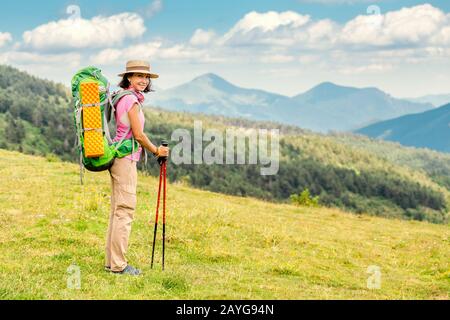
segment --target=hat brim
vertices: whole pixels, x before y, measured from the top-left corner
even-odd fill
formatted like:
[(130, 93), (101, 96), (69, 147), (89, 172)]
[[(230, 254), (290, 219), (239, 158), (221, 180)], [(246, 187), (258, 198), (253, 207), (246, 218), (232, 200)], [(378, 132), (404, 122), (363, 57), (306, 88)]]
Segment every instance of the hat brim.
[(118, 74), (119, 77), (123, 77), (125, 74), (134, 73), (141, 73), (150, 75), (150, 78), (157, 78), (160, 76), (157, 74), (153, 74), (149, 72), (146, 70), (135, 70), (133, 71), (125, 72)]

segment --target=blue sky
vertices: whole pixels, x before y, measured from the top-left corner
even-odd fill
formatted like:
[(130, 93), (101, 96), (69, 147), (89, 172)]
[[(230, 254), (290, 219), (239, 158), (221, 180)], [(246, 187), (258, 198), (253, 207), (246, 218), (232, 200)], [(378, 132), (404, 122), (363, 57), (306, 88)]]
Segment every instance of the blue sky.
[[(341, 84), (361, 87), (374, 86), (398, 96), (416, 96), (425, 94), (450, 92), (450, 30), (450, 16), (450, 1), (390, 0), (272, 0), (187, 1), (181, 0), (90, 1), (61, 1), (51, 0), (46, 2), (28, 1), (3, 3), (0, 15), (0, 63), (10, 64), (34, 74), (67, 84), (72, 73), (84, 65), (98, 64), (110, 78), (121, 69), (126, 59), (142, 56), (151, 61), (153, 68), (161, 74), (158, 86), (165, 88), (180, 84), (206, 72), (214, 72), (235, 84), (294, 96), (323, 81), (331, 81)], [(83, 46), (82, 41), (94, 41), (92, 32), (104, 28), (113, 29), (110, 43)], [(78, 5), (81, 11), (82, 24), (72, 23), (66, 10), (69, 5)], [(366, 10), (372, 5), (378, 6), (383, 22), (372, 21)], [(98, 16), (105, 17), (100, 22), (95, 20)], [(78, 39), (79, 33), (83, 33), (83, 39)], [(418, 21), (415, 27), (411, 21)], [(59, 29), (62, 35), (57, 39)], [(128, 30), (122, 35), (122, 29)]]

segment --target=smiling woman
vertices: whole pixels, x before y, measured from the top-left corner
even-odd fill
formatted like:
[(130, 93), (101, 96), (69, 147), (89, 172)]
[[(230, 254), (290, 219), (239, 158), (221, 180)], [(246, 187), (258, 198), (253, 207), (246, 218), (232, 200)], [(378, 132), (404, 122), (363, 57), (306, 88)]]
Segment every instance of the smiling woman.
[(159, 78), (156, 74), (150, 73), (150, 65), (147, 61), (133, 60), (127, 62), (125, 71), (119, 75), (122, 79), (119, 85), (122, 89), (126, 90), (130, 93), (125, 95), (118, 101), (115, 112), (116, 128), (116, 136), (113, 141), (119, 141), (133, 137), (141, 146), (138, 151), (122, 158), (117, 158), (110, 169), (112, 191), (111, 198), (111, 208), (106, 247), (106, 268), (115, 273), (139, 275), (140, 271), (129, 265), (125, 257), (128, 246), (128, 242), (136, 204), (137, 172), (136, 163), (140, 158), (140, 153), (143, 148), (151, 152), (157, 157), (168, 157), (168, 147), (156, 147), (144, 133), (145, 118), (141, 106), (144, 100), (143, 94), (151, 90), (151, 78)]

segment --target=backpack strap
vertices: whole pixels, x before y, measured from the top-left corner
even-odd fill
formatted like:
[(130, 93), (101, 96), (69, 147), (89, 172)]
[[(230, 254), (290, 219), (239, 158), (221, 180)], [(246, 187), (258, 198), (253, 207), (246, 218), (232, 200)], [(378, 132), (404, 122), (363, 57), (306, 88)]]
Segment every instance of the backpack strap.
[(136, 95), (133, 90), (119, 90), (121, 91), (117, 91), (112, 94), (111, 103), (111, 105), (114, 109), (115, 107), (121, 98), (127, 95), (131, 95), (130, 94), (137, 96)]
[(115, 104), (113, 104), (112, 97), (110, 97), (116, 93), (112, 93), (112, 95), (110, 91), (110, 86), (109, 81), (105, 90), (107, 97), (107, 103), (105, 108), (107, 121), (109, 123), (111, 120), (111, 115), (115, 113)]
[(111, 101), (110, 86), (109, 82), (108, 81), (106, 88), (102, 88), (106, 95), (106, 100), (102, 103), (105, 105), (103, 115), (103, 119), (104, 127), (103, 125), (105, 135), (107, 140), (109, 144), (112, 144), (112, 140), (109, 128), (109, 124), (111, 119), (111, 111), (112, 109), (115, 113), (115, 108)]
[(81, 102), (79, 94), (76, 96), (75, 105), (75, 114), (76, 136), (76, 141), (75, 139), (76, 146), (79, 152), (79, 159), (80, 173), (79, 171), (80, 179), (80, 184), (83, 185), (83, 176), (84, 172), (83, 159), (83, 154), (80, 136), (81, 135), (83, 130), (81, 124), (81, 117), (82, 109)]

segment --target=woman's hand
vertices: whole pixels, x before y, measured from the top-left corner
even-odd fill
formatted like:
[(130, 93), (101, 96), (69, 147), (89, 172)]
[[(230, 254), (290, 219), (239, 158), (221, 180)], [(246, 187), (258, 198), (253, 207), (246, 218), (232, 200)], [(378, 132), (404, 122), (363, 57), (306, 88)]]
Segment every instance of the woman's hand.
[(161, 157), (168, 157), (169, 155), (169, 148), (161, 145), (161, 146), (158, 147), (158, 156)]
[(161, 166), (168, 158), (169, 152), (169, 148), (161, 145), (157, 148), (157, 161)]

